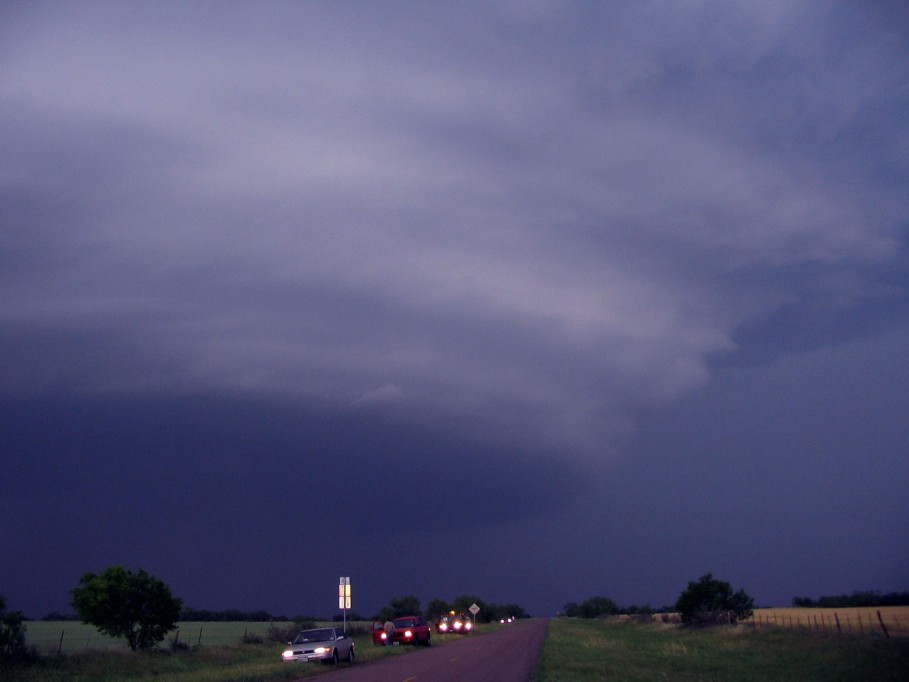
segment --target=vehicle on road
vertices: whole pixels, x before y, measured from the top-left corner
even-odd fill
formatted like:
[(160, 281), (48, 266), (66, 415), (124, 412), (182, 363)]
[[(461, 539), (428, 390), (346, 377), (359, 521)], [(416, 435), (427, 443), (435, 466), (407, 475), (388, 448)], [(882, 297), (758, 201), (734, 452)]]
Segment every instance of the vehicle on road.
[[(392, 633), (392, 645), (421, 644), (431, 647), (432, 641), (432, 633), (429, 625), (421, 616), (413, 615), (393, 618), (394, 629)], [(388, 634), (377, 621), (373, 626), (373, 631), (372, 635), (374, 644), (381, 645), (386, 644)]]
[(282, 660), (286, 662), (301, 662), (318, 660), (328, 664), (336, 664), (340, 661), (346, 661), (350, 664), (354, 664), (355, 652), (355, 645), (349, 636), (339, 628), (329, 627), (305, 630), (301, 631), (289, 644), (289, 648), (282, 653)]
[(456, 613), (453, 611), (448, 614), (441, 615), (435, 622), (436, 631), (441, 634), (466, 634), (472, 631), (473, 627), (473, 621), (462, 613)]

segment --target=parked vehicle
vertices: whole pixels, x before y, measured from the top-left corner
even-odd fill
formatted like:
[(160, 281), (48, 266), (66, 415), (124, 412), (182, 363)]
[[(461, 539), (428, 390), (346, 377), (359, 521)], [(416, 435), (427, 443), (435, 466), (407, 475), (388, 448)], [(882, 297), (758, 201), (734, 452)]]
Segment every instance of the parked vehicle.
[[(392, 645), (421, 644), (431, 647), (432, 641), (432, 633), (429, 625), (421, 616), (413, 615), (400, 617), (393, 619), (394, 629), (392, 633)], [(386, 644), (387, 634), (381, 622), (377, 621), (373, 623), (373, 631), (372, 635), (374, 644), (381, 645)]]
[(299, 662), (320, 660), (324, 663), (337, 664), (341, 659), (353, 665), (355, 656), (355, 645), (349, 636), (339, 628), (329, 627), (301, 631), (289, 644), (289, 648), (282, 653), (282, 660), (286, 662)]
[(441, 615), (435, 622), (436, 632), (443, 634), (466, 634), (472, 631), (473, 627), (473, 621), (462, 613), (457, 614), (453, 611), (448, 614)]

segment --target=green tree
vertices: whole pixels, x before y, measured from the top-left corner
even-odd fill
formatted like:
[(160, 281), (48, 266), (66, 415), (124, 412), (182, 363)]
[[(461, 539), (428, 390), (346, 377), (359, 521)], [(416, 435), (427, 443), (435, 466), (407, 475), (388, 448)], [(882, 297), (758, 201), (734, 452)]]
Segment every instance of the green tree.
[(135, 573), (117, 565), (111, 565), (100, 574), (86, 573), (80, 578), (80, 586), (72, 590), (73, 599), (72, 605), (83, 622), (95, 625), (100, 631), (115, 637), (125, 637), (133, 650), (144, 650), (153, 648), (170, 630), (174, 629), (179, 617), (182, 600), (172, 597), (170, 588), (159, 579), (150, 575), (141, 568)]
[(427, 605), (425, 613), (425, 617), (429, 620), (434, 620), (440, 616), (449, 612), (450, 608), (451, 608), (447, 602), (441, 599), (433, 599)]
[(678, 598), (675, 608), (684, 624), (703, 626), (721, 624), (733, 624), (738, 620), (744, 620), (753, 614), (753, 599), (742, 590), (734, 593), (730, 584), (713, 578), (712, 574), (706, 574), (697, 581), (689, 582), (687, 588)]
[(569, 617), (578, 617), (580, 614), (580, 608), (577, 603), (572, 601), (565, 604), (562, 609), (562, 615)]
[(579, 605), (575, 602), (566, 603), (563, 607), (562, 611), (564, 615), (570, 617), (595, 618), (601, 615), (613, 615), (620, 612), (620, 608), (612, 599), (600, 596), (595, 596), (587, 599)]
[(600, 596), (597, 596), (586, 599), (580, 606), (580, 613), (581, 617), (590, 618), (595, 618), (602, 615), (613, 615), (619, 613), (619, 607), (612, 599)]
[(408, 595), (403, 597), (391, 599), (389, 605), (382, 608), (379, 615), (381, 620), (392, 619), (404, 616), (413, 615), (422, 615), (419, 599), (413, 595)]
[(0, 594), (0, 660), (12, 660), (21, 658), (29, 653), (25, 638), (26, 627), (23, 623), (24, 618), (22, 613), (18, 611), (6, 612), (6, 598)]

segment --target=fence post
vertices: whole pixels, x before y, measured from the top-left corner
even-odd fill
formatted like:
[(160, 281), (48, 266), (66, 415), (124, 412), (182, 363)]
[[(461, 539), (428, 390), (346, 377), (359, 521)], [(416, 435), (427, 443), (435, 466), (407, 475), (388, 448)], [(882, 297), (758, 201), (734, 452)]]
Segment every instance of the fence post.
[(201, 645), (202, 631), (203, 627), (204, 626), (200, 625), (200, 628), (198, 640), (197, 647), (200, 647)]
[(834, 618), (835, 618), (838, 635), (841, 635), (841, 629), (840, 622), (838, 616), (836, 612), (834, 612)]
[(882, 618), (880, 610), (877, 610), (877, 615), (879, 622), (886, 637), (889, 638), (889, 633), (886, 627)]
[(66, 629), (62, 629), (60, 638), (58, 646), (57, 655), (59, 656), (62, 650), (62, 644), (64, 636), (65, 630)]
[(863, 630), (863, 624), (861, 614), (860, 612), (857, 613), (860, 631), (860, 634), (864, 635)]

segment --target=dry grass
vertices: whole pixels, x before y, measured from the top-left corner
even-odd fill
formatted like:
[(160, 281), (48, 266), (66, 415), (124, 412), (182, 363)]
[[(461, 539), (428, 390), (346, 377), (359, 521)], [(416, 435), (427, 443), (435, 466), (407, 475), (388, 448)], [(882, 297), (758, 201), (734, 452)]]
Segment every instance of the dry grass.
[(824, 631), (838, 632), (842, 634), (875, 635), (883, 636), (884, 632), (877, 612), (891, 637), (909, 637), (909, 606), (888, 607), (811, 608), (794, 607), (788, 608), (756, 609), (753, 618), (748, 622), (758, 627), (790, 627)]

